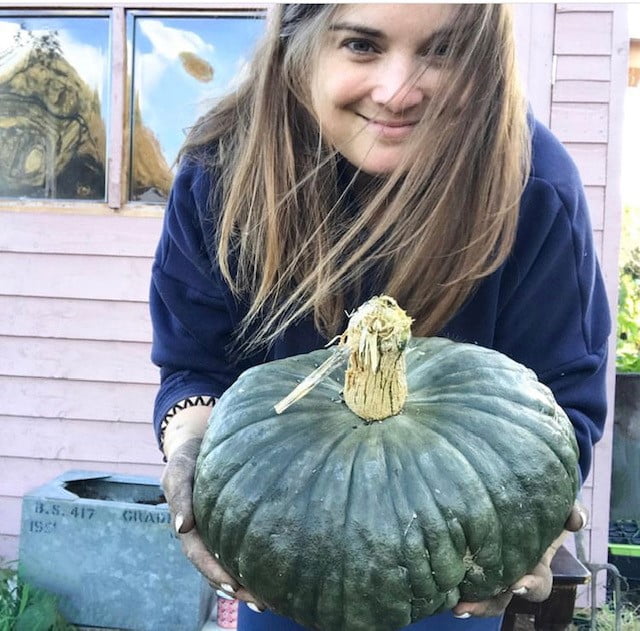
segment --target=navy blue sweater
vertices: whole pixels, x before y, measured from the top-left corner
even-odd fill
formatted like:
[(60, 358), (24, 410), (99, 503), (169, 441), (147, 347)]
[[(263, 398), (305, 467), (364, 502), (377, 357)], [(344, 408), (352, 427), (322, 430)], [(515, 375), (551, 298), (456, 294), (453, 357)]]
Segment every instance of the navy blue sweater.
[[(454, 315), (441, 332), (443, 336), (496, 349), (534, 370), (541, 381), (548, 385), (574, 425), (580, 450), (580, 468), (584, 479), (589, 471), (593, 444), (601, 437), (606, 413), (605, 378), (607, 340), (610, 330), (609, 311), (601, 274), (594, 251), (589, 217), (583, 190), (576, 167), (562, 146), (542, 124), (534, 123), (532, 171), (521, 200), (517, 237), (511, 255), (497, 271), (484, 279), (465, 305)], [(158, 436), (160, 422), (175, 403), (194, 394), (220, 396), (244, 369), (252, 365), (320, 348), (328, 341), (316, 332), (309, 318), (290, 328), (266, 354), (251, 356), (237, 363), (227, 356), (233, 332), (244, 313), (220, 275), (215, 263), (213, 230), (219, 190), (208, 171), (187, 159), (181, 166), (170, 195), (152, 273), (150, 304), (153, 327), (152, 361), (161, 368), (161, 385), (155, 402), (154, 425)]]

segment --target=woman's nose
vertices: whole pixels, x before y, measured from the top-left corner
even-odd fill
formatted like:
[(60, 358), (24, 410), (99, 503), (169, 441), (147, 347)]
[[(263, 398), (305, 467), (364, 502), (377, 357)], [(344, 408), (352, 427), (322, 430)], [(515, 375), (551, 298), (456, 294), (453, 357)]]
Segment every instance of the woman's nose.
[(422, 102), (425, 97), (424, 89), (414, 61), (395, 60), (387, 63), (380, 67), (375, 86), (371, 92), (371, 97), (374, 102), (395, 113), (400, 113), (404, 110), (409, 110)]

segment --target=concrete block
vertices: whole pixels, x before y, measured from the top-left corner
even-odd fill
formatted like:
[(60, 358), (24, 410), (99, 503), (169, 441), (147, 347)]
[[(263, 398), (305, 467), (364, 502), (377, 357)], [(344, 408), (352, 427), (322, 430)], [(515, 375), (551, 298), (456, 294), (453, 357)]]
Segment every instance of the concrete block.
[(182, 553), (180, 543), (170, 526), (170, 515), (158, 480), (147, 477), (75, 470), (69, 471), (25, 495), (23, 499), (18, 573), (26, 580), (59, 595), (61, 612), (69, 621), (81, 626), (142, 631), (195, 631), (202, 628), (212, 607), (213, 591)]

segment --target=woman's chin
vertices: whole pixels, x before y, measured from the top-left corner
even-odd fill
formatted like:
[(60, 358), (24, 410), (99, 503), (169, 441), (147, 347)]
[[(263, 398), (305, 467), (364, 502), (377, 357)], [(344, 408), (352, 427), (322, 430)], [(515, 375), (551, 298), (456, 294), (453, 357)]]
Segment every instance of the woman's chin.
[(390, 152), (378, 152), (382, 155), (374, 155), (370, 154), (361, 160), (359, 161), (358, 168), (363, 172), (376, 177), (388, 176), (397, 168), (401, 161), (401, 157)]

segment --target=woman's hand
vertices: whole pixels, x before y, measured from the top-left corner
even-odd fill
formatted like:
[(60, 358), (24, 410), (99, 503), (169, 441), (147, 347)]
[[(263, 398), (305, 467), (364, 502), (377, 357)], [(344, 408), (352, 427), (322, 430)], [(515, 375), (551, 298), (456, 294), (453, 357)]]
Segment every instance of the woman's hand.
[(498, 616), (502, 614), (515, 594), (533, 602), (541, 602), (547, 599), (551, 593), (553, 576), (550, 567), (551, 560), (569, 533), (578, 531), (586, 526), (587, 520), (586, 510), (576, 501), (565, 524), (565, 530), (548, 548), (539, 562), (530, 574), (525, 575), (506, 591), (489, 600), (477, 602), (459, 602), (453, 610), (453, 614), (457, 617), (465, 618), (470, 616), (485, 617)]
[[(180, 442), (174, 433), (168, 443), (165, 437), (165, 453), (167, 457), (167, 464), (162, 475), (161, 483), (170, 511), (173, 525), (182, 545), (183, 552), (214, 589), (223, 591), (233, 597), (247, 602), (253, 610), (260, 611), (264, 608), (261, 603), (241, 586), (234, 578), (227, 573), (209, 552), (196, 529), (192, 503), (193, 484), (197, 458), (202, 438), (192, 432), (183, 432), (184, 441)], [(194, 408), (189, 408), (186, 412)]]

